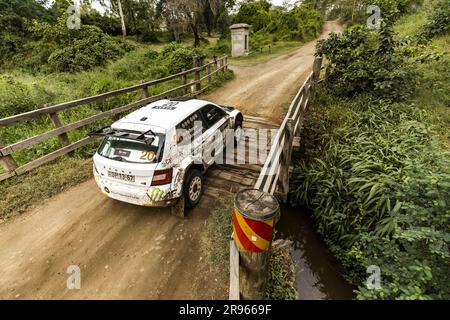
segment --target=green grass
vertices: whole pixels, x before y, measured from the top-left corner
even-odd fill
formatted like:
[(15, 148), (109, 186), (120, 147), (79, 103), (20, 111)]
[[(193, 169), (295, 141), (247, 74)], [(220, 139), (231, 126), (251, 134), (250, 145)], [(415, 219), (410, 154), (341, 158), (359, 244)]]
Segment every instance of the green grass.
[[(450, 36), (447, 35), (434, 38), (429, 44), (419, 46), (412, 44), (408, 46), (414, 53), (413, 60), (421, 57), (419, 62), (415, 61), (410, 61), (415, 64), (416, 69), (422, 76), (415, 93), (409, 100), (429, 115), (429, 121), (435, 126), (441, 137), (441, 140), (445, 145), (450, 146), (450, 134), (448, 129), (450, 126), (450, 57)], [(425, 1), (422, 7), (414, 13), (401, 17), (394, 26), (397, 39), (414, 39), (415, 36), (420, 33), (421, 29), (427, 22), (427, 17), (432, 14), (436, 0)]]
[(232, 219), (233, 205), (222, 203), (215, 209), (213, 211), (207, 222), (206, 235), (205, 243), (207, 244), (207, 250), (209, 254), (210, 263), (219, 271), (222, 278), (227, 280), (229, 272), (229, 265), (230, 239), (232, 232), (232, 224), (231, 217)]
[(394, 26), (394, 30), (397, 34), (399, 38), (403, 38), (407, 36), (412, 36), (418, 34), (422, 27), (427, 21), (427, 16), (428, 10), (420, 10), (413, 14), (404, 16), (399, 19), (397, 24)]
[(423, 76), (418, 86), (415, 95), (409, 100), (429, 115), (431, 122), (439, 133), (442, 141), (447, 147), (450, 147), (450, 76), (450, 36), (443, 36), (434, 39), (427, 47), (423, 49), (423, 54), (440, 57), (437, 60), (429, 59), (424, 63), (418, 65), (417, 69)]

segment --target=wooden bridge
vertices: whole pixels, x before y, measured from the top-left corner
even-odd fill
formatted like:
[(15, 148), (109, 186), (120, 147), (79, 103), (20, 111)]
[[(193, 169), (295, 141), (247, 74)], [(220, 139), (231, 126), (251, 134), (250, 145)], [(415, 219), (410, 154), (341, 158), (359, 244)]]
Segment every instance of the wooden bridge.
[[(276, 135), (271, 139), (270, 152), (254, 184), (249, 186), (276, 196), (281, 201), (286, 202), (289, 189), (289, 175), (292, 170), (291, 163), (292, 152), (294, 148), (298, 148), (300, 144), (300, 135), (308, 106), (308, 102), (314, 97), (315, 89), (319, 79), (322, 63), (322, 57), (316, 57), (313, 65), (313, 69), (296, 94), (281, 125), (278, 130)], [(229, 296), (230, 300), (239, 300), (241, 295), (240, 285), (240, 281), (250, 281), (239, 276), (240, 262), (240, 254), (234, 240), (232, 234), (230, 242), (230, 283)]]
[[(0, 163), (4, 168), (0, 172), (0, 181), (25, 173), (94, 142), (94, 138), (86, 137), (78, 141), (70, 141), (67, 133), (109, 119), (113, 120), (126, 113), (160, 99), (167, 97), (185, 95), (197, 96), (204, 92), (211, 84), (213, 79), (228, 68), (227, 56), (224, 56), (200, 66), (195, 61), (194, 68), (160, 79), (144, 82), (137, 85), (73, 101), (63, 103), (0, 119), (0, 127), (10, 127), (19, 123), (33, 123), (34, 120), (49, 117), (54, 125), (53, 129), (6, 146), (0, 142)], [(319, 57), (314, 60), (313, 70), (298, 90), (281, 125), (259, 117), (245, 116), (244, 129), (247, 133), (251, 129), (269, 129), (272, 134), (267, 137), (268, 153), (264, 162), (251, 164), (240, 161), (216, 165), (206, 173), (206, 183), (205, 196), (217, 200), (232, 201), (236, 192), (244, 188), (256, 188), (277, 196), (282, 201), (286, 201), (289, 190), (289, 175), (291, 168), (291, 158), (293, 149), (299, 145), (299, 139), (308, 103), (314, 95), (323, 59)], [(62, 123), (59, 113), (72, 108), (103, 101), (128, 94), (138, 100), (66, 125)], [(62, 147), (28, 163), (18, 164), (14, 157), (14, 153), (25, 150), (54, 137), (59, 137)], [(230, 299), (239, 299), (239, 255), (233, 240), (231, 241), (230, 264)], [(244, 144), (247, 155), (257, 142), (250, 135)], [(158, 92), (158, 85), (169, 82), (174, 85), (173, 89)], [(234, 157), (237, 161), (240, 155), (235, 151)], [(157, 93), (150, 95), (150, 88)]]

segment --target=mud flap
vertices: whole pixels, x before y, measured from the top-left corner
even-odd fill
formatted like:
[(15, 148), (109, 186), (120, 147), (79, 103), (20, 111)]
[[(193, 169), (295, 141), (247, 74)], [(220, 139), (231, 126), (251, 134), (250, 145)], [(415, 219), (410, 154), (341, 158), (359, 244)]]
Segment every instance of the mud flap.
[(171, 214), (180, 218), (184, 218), (185, 216), (185, 202), (184, 195), (177, 200), (176, 204), (171, 207)]

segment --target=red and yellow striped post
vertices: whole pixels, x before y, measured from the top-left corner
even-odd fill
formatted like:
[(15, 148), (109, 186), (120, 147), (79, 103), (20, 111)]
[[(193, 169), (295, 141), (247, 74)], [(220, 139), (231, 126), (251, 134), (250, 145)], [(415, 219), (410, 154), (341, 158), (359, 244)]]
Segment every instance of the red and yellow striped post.
[(274, 226), (279, 216), (280, 211), (277, 199), (272, 195), (256, 189), (246, 189), (237, 193), (235, 200), (235, 206), (233, 212), (233, 236), (236, 244), (239, 249), (240, 262), (239, 271), (239, 282), (241, 299), (260, 300), (265, 298), (265, 291), (268, 278), (268, 269), (270, 254), (270, 249), (274, 232)]

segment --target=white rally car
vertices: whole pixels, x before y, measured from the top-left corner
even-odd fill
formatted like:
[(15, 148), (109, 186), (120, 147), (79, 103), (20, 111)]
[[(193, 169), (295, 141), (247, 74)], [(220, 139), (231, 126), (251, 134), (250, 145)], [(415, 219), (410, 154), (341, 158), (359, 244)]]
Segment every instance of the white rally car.
[(199, 202), (204, 190), (204, 173), (223, 149), (224, 143), (218, 143), (217, 134), (229, 129), (234, 129), (235, 139), (239, 140), (242, 135), (243, 114), (232, 107), (221, 106), (206, 101), (188, 98), (177, 98), (169, 100), (161, 100), (150, 104), (130, 114), (111, 125), (91, 134), (93, 136), (103, 136), (104, 138), (94, 157), (94, 176), (98, 186), (104, 194), (114, 199), (142, 206), (156, 206), (161, 207), (174, 205), (184, 197), (184, 205), (189, 208), (193, 207)]

